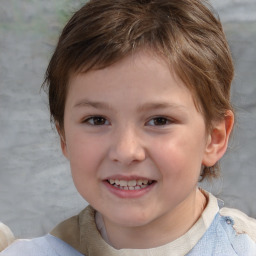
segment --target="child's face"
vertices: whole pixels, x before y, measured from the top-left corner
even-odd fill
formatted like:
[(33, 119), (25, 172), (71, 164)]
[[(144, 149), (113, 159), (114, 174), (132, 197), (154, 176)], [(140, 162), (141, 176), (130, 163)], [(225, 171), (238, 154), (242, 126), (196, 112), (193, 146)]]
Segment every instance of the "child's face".
[(206, 129), (203, 116), (196, 109), (190, 92), (180, 80), (171, 72), (164, 60), (146, 52), (139, 52), (107, 68), (76, 75), (71, 78), (65, 109), (64, 122), (65, 143), (62, 141), (62, 148), (65, 155), (69, 160), (75, 185), (80, 194), (97, 210), (102, 213), (105, 221), (116, 225), (134, 227), (148, 224), (172, 214), (178, 209), (185, 209), (194, 203), (194, 197), (201, 166), (205, 158), (209, 137), (206, 133)]

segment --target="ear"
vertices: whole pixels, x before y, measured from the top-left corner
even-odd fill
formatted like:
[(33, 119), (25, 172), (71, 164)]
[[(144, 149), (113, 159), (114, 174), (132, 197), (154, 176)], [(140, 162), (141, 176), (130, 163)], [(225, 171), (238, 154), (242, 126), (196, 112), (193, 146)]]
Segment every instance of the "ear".
[(205, 166), (210, 167), (212, 166), (223, 156), (227, 149), (228, 145), (229, 138), (233, 127), (234, 121), (234, 115), (232, 111), (228, 110), (226, 114), (224, 119), (218, 122), (214, 123), (210, 133), (208, 136), (207, 143), (204, 156), (202, 163)]
[(66, 142), (64, 128), (61, 128), (59, 124), (60, 123), (55, 123), (56, 128), (58, 132), (60, 140), (60, 143), (63, 155), (68, 159), (68, 152)]

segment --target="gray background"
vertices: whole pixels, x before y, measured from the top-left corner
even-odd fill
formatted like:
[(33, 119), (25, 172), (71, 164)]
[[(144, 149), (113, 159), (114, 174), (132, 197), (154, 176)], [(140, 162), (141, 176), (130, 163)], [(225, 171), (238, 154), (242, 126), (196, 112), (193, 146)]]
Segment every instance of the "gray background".
[[(73, 11), (79, 7), (83, 1), (74, 0), (70, 1), (64, 0), (0, 0), (0, 148), (0, 221), (10, 226), (17, 237), (33, 237), (47, 233), (52, 227), (62, 220), (76, 213), (87, 204), (75, 190), (69, 170), (68, 164), (61, 154), (57, 134), (50, 124), (49, 119), (46, 95), (40, 88), (46, 67), (61, 29), (64, 24)], [(228, 151), (222, 162), (222, 176), (217, 182), (202, 184), (205, 188), (217, 195), (225, 201), (226, 206), (237, 208), (256, 218), (256, 148), (256, 44), (256, 0), (213, 0), (213, 4), (220, 16), (232, 50), (236, 68), (236, 76), (232, 90), (232, 100), (236, 109), (237, 117), (236, 129)]]

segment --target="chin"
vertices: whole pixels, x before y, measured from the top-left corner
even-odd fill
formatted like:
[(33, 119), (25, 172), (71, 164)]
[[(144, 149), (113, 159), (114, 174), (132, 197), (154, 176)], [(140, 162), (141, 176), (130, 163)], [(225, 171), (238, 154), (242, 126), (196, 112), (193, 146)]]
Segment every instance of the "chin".
[(135, 227), (139, 227), (144, 226), (151, 222), (153, 220), (152, 216), (148, 216), (148, 215), (142, 212), (142, 210), (138, 211), (134, 211), (128, 210), (130, 211), (120, 212), (116, 212), (116, 214), (113, 214), (113, 210), (110, 214), (110, 218), (109, 218), (106, 216), (109, 220), (117, 225), (130, 228)]

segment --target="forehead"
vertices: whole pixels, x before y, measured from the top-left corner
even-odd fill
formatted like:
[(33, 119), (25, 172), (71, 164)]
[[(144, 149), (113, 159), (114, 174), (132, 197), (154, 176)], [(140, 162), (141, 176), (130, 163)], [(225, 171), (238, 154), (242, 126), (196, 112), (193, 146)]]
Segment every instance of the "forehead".
[[(139, 72), (142, 79), (147, 80), (151, 75), (156, 76), (161, 79), (159, 80), (164, 80), (170, 76), (175, 80), (176, 84), (180, 86), (185, 86), (181, 80), (177, 75), (173, 68), (166, 58), (157, 53), (153, 50), (144, 49), (146, 50), (137, 50), (122, 58), (110, 65), (102, 63), (96, 64), (95, 67), (89, 69), (85, 66), (80, 68), (74, 72), (70, 71), (69, 82), (69, 86), (75, 82), (78, 78), (83, 76), (86, 80), (92, 80), (96, 81), (101, 79), (103, 75), (105, 79), (114, 79), (125, 80), (125, 78), (129, 76), (130, 80), (137, 73)], [(136, 78), (138, 79), (138, 75)]]
[[(163, 100), (164, 101), (173, 100), (174, 97), (180, 97), (175, 100), (178, 101), (191, 101), (192, 96), (191, 93), (174, 71), (170, 66), (166, 60), (153, 52), (145, 51), (139, 51), (124, 58), (112, 65), (101, 69), (91, 70), (84, 73), (73, 74), (69, 82), (69, 90), (67, 98), (78, 97), (85, 95), (102, 100), (114, 99), (115, 95), (120, 94), (119, 97), (127, 96), (133, 96), (129, 98), (134, 101), (138, 101), (142, 102), (150, 99), (157, 98), (159, 103)], [(182, 100), (178, 99), (182, 96)]]

